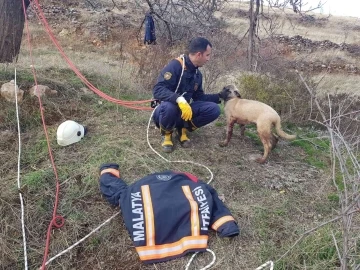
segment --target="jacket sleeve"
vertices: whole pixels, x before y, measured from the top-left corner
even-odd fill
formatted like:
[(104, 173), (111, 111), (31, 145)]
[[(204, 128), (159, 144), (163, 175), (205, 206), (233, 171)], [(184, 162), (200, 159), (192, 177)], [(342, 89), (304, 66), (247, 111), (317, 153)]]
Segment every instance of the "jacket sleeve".
[(114, 163), (108, 163), (100, 166), (100, 188), (101, 192), (106, 199), (109, 203), (115, 206), (118, 206), (121, 193), (127, 190), (127, 185), (120, 177), (119, 169), (119, 165)]
[(221, 102), (219, 95), (220, 94), (205, 94), (203, 89), (202, 82), (202, 74), (199, 76), (201, 76), (199, 88), (197, 91), (195, 91), (192, 97), (193, 100), (196, 101), (206, 101), (213, 102), (217, 104), (220, 104)]
[(231, 214), (229, 210), (225, 205), (219, 198), (217, 192), (211, 186), (206, 184), (207, 189), (209, 190), (212, 196), (213, 202), (212, 217), (211, 215), (210, 224), (211, 228), (219, 233), (220, 237), (230, 237), (238, 235), (240, 232), (239, 228), (235, 220)]
[(161, 72), (153, 89), (153, 94), (154, 98), (163, 101), (168, 101), (176, 104), (176, 100), (180, 95), (175, 92), (178, 82), (180, 78), (182, 69), (181, 65), (178, 61), (174, 59), (166, 66), (164, 68)]

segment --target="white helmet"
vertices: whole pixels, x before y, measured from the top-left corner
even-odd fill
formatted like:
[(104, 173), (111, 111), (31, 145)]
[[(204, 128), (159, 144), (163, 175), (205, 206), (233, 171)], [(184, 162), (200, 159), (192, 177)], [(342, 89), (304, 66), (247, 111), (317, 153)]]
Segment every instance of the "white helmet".
[(83, 126), (71, 120), (66, 120), (65, 122), (61, 123), (57, 130), (57, 143), (62, 146), (66, 146), (77, 142), (81, 140), (84, 136), (86, 132), (86, 128)]

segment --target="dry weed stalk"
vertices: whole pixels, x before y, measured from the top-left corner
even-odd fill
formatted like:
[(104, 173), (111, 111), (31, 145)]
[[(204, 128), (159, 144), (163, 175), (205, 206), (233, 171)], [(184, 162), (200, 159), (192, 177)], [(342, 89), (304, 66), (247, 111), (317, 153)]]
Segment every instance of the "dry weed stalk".
[(280, 257), (278, 261), (288, 254), (292, 249), (296, 245), (307, 235), (315, 231), (325, 225), (335, 221), (341, 220), (340, 229), (342, 237), (341, 242), (332, 235), (339, 259), (341, 270), (352, 269), (360, 269), (359, 254), (356, 253), (358, 248), (359, 234), (358, 229), (353, 221), (358, 218), (355, 214), (360, 212), (360, 195), (359, 191), (360, 183), (360, 165), (358, 160), (359, 156), (355, 146), (358, 141), (357, 133), (350, 136), (344, 136), (344, 130), (341, 126), (344, 115), (340, 110), (333, 116), (332, 106), (330, 97), (328, 95), (328, 101), (330, 117), (326, 118), (324, 109), (320, 104), (312, 90), (307, 84), (299, 72), (298, 74), (305, 85), (311, 96), (320, 114), (323, 121), (321, 124), (325, 126), (330, 136), (331, 144), (332, 178), (333, 183), (337, 190), (341, 211), (339, 216), (322, 223), (316, 227), (303, 233), (300, 237), (285, 254)]

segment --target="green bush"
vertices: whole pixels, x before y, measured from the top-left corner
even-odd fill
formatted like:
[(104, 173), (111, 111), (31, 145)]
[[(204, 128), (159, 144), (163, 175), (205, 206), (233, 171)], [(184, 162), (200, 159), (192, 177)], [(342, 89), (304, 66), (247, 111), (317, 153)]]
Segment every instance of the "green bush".
[(236, 83), (240, 91), (242, 98), (256, 100), (267, 104), (274, 108), (278, 113), (284, 117), (291, 117), (292, 119), (297, 121), (302, 120), (307, 120), (311, 109), (310, 104), (311, 99), (306, 89), (304, 89), (301, 82), (292, 74), (289, 74), (284, 78), (279, 79), (262, 74), (244, 74), (238, 78)]

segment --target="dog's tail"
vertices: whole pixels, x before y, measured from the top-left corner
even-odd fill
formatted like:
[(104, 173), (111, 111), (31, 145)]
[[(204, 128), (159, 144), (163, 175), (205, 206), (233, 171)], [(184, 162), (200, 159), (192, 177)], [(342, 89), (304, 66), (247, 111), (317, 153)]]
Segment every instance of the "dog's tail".
[(288, 140), (292, 140), (296, 138), (296, 135), (290, 135), (286, 133), (282, 130), (280, 119), (278, 119), (275, 123), (275, 125), (276, 133), (281, 137)]

